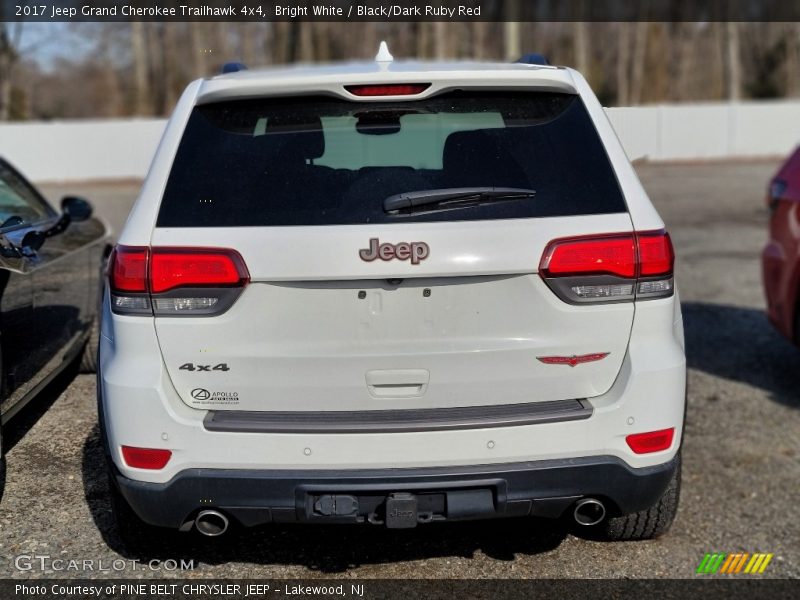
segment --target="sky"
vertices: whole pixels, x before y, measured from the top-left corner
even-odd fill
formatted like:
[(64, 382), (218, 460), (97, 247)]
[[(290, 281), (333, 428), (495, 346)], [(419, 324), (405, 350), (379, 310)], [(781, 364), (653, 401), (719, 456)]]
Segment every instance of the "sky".
[[(81, 29), (86, 25), (82, 23), (51, 23), (27, 22), (22, 25), (22, 34), (20, 48), (24, 59), (32, 59), (37, 61), (43, 69), (49, 70), (53, 67), (55, 59), (61, 56), (65, 56), (71, 59), (79, 59), (92, 50), (93, 42), (81, 35)], [(12, 33), (17, 24), (10, 24)]]

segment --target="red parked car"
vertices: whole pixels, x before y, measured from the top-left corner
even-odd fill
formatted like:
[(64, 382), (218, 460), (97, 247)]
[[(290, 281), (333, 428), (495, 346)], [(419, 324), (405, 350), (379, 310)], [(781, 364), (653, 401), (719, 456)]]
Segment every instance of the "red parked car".
[(767, 202), (770, 212), (770, 239), (762, 254), (763, 276), (767, 302), (769, 319), (781, 333), (796, 344), (800, 345), (800, 147), (798, 147), (772, 179), (768, 191)]

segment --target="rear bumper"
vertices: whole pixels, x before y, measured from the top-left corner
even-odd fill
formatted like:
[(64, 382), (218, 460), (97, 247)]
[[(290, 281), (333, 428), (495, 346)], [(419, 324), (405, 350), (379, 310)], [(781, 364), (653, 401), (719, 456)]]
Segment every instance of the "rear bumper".
[[(178, 529), (200, 509), (218, 509), (247, 527), (273, 522), (339, 523), (383, 522), (382, 512), (388, 495), (397, 491), (415, 494), (425, 520), (437, 521), (529, 516), (559, 518), (578, 498), (590, 496), (603, 500), (612, 515), (632, 513), (652, 506), (665, 491), (678, 465), (677, 456), (664, 464), (634, 469), (617, 457), (600, 456), (509, 464), (436, 468), (348, 470), (249, 470), (189, 469), (181, 471), (165, 484), (132, 480), (116, 472), (116, 481), (122, 494), (141, 519), (153, 525)], [(322, 497), (329, 500), (331, 496), (355, 498), (357, 507), (345, 515), (324, 515), (315, 506)]]

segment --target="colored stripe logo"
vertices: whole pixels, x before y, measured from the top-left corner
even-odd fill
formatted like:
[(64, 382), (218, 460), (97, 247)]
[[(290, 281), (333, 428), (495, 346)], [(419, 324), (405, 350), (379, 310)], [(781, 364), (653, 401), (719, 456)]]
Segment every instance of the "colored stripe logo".
[(706, 553), (704, 557), (697, 568), (696, 573), (701, 574), (760, 574), (764, 572), (775, 554), (769, 553)]

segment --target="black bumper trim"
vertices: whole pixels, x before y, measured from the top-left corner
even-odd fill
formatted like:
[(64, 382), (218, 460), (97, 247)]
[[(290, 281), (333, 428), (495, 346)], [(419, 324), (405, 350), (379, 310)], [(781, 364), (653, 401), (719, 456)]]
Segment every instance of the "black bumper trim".
[[(518, 516), (535, 516), (557, 518), (580, 497), (591, 496), (606, 500), (610, 514), (627, 514), (646, 509), (655, 504), (666, 489), (677, 466), (677, 458), (656, 466), (634, 469), (617, 457), (601, 456), (508, 464), (438, 468), (347, 470), (238, 470), (190, 469), (181, 472), (164, 484), (135, 481), (116, 473), (116, 481), (122, 494), (139, 517), (150, 524), (177, 529), (199, 509), (215, 507), (247, 526), (273, 522), (363, 522), (363, 515), (328, 517), (313, 514), (313, 499), (322, 494), (347, 494), (362, 499), (364, 506), (374, 506), (391, 493), (402, 492), (429, 495), (433, 506), (445, 506), (437, 520)], [(447, 494), (464, 490), (491, 490), (494, 500), (494, 509), (474, 515), (447, 513)]]
[(556, 401), (488, 406), (452, 407), (448, 408), (357, 411), (209, 411), (204, 421), (204, 426), (208, 431), (249, 433), (391, 433), (505, 427), (588, 419), (594, 413), (591, 404), (583, 400), (562, 400)]

